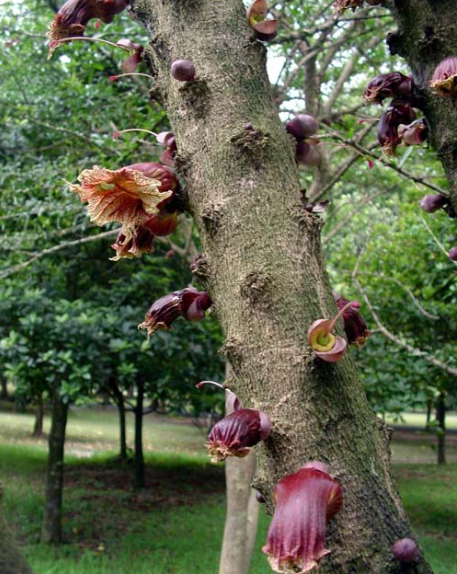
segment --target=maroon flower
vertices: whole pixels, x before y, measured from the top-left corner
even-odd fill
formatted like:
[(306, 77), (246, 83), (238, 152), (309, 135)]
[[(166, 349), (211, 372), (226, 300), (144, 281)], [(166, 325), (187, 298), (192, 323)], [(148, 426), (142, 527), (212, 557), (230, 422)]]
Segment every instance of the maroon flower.
[(271, 567), (277, 573), (304, 574), (317, 567), (321, 558), (330, 552), (325, 546), (326, 525), (330, 520), (341, 509), (343, 497), (342, 490), (338, 482), (330, 477), (328, 473), (318, 468), (317, 464), (325, 464), (314, 461), (294, 474), (287, 476), (278, 482), (273, 492), (273, 497), (276, 504), (274, 516), (268, 534), (267, 543), (262, 550), (267, 554)]
[(85, 28), (90, 19), (98, 18), (105, 23), (111, 23), (115, 15), (126, 9), (129, 4), (129, 0), (68, 0), (59, 10), (51, 24), (48, 34), (51, 41), (50, 53), (54, 47), (53, 42), (66, 38), (83, 35)]
[(212, 301), (208, 293), (199, 291), (192, 286), (165, 296), (154, 302), (145, 317), (145, 320), (138, 327), (142, 329), (146, 329), (149, 336), (159, 329), (167, 330), (171, 329), (171, 324), (179, 317), (183, 317), (187, 320), (192, 321), (200, 321), (204, 319), (206, 310), (211, 306)]
[(121, 68), (124, 73), (133, 73), (136, 69), (143, 58), (144, 48), (141, 44), (132, 42), (130, 39), (123, 38), (116, 43), (119, 46), (127, 48), (132, 52), (130, 56), (122, 63)]
[(419, 549), (415, 541), (409, 538), (404, 538), (396, 541), (392, 548), (393, 553), (397, 560), (401, 563), (409, 564), (413, 562), (418, 558), (419, 554)]
[(398, 130), (398, 134), (400, 139), (404, 145), (422, 145), (426, 141), (427, 137), (428, 130), (423, 118), (421, 118), (408, 125), (400, 124)]
[(382, 147), (383, 152), (387, 155), (395, 155), (396, 148), (400, 145), (401, 141), (398, 131), (400, 124), (409, 124), (416, 119), (416, 114), (408, 102), (400, 100), (393, 100), (390, 105), (380, 119), (378, 126), (378, 140)]
[(166, 151), (161, 155), (160, 160), (164, 165), (170, 166), (174, 166), (174, 158), (177, 151), (177, 147), (175, 137), (172, 132), (160, 132), (157, 136), (157, 142), (166, 147)]
[(335, 293), (333, 293), (338, 309), (343, 311), (342, 315), (344, 324), (344, 328), (349, 344), (354, 344), (362, 347), (365, 344), (366, 340), (371, 334), (363, 318), (359, 312), (360, 304), (358, 301), (349, 301)]
[(444, 207), (449, 202), (448, 198), (440, 194), (433, 194), (424, 196), (420, 202), (420, 207), (427, 213), (433, 213)]
[(366, 89), (363, 94), (364, 103), (382, 103), (385, 98), (408, 98), (411, 96), (414, 83), (413, 79), (397, 72), (396, 72), (379, 75), (370, 81)]
[(267, 415), (260, 411), (253, 409), (239, 409), (226, 416), (214, 426), (209, 435), (208, 442), (206, 446), (211, 457), (212, 462), (220, 462), (231, 456), (242, 458), (246, 456), (249, 452), (249, 448), (266, 439), (269, 435), (271, 431), (271, 424)]
[(247, 12), (248, 24), (254, 29), (256, 38), (262, 41), (268, 41), (273, 39), (276, 37), (278, 28), (278, 20), (266, 19), (268, 12), (268, 6), (266, 0), (254, 0), (250, 6)]
[(453, 98), (457, 97), (457, 56), (452, 56), (443, 60), (437, 67), (430, 82), (430, 86), (439, 96)]

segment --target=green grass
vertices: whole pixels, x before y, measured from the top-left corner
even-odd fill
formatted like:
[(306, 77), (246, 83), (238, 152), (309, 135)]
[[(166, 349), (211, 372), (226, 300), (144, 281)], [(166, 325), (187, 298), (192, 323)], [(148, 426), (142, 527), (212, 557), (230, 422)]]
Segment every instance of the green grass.
[[(426, 424), (426, 412), (414, 412), (410, 413), (402, 413), (400, 420), (397, 415), (386, 415), (386, 420), (389, 424), (393, 424), (401, 426), (414, 426), (420, 428), (425, 428)], [(446, 414), (446, 427), (450, 430), (457, 430), (457, 413), (450, 412)], [(433, 415), (432, 418), (433, 421)]]
[[(118, 468), (112, 458), (117, 446), (117, 422), (115, 414), (81, 410), (72, 413), (69, 426), (71, 447), (67, 456), (64, 534), (66, 543), (57, 548), (42, 545), (39, 541), (43, 502), (43, 479), (46, 461), (44, 442), (30, 440), (31, 418), (24, 415), (0, 415), (0, 476), (5, 488), (3, 503), (7, 517), (25, 546), (26, 553), (37, 574), (217, 574), (225, 511), (223, 476), (223, 467), (210, 465), (201, 447), (204, 440), (200, 431), (189, 425), (177, 424), (161, 419), (148, 419), (145, 435), (148, 446), (147, 459), (147, 488), (139, 493), (131, 488), (131, 468)], [(457, 574), (457, 464), (447, 466), (396, 464), (394, 468), (401, 494), (415, 530), (436, 574)], [(261, 550), (270, 519), (261, 511), (259, 534), (251, 574), (266, 574), (271, 571)], [(421, 459), (421, 442), (415, 441), (409, 445), (409, 455)], [(91, 459), (81, 455), (81, 445), (91, 445)]]

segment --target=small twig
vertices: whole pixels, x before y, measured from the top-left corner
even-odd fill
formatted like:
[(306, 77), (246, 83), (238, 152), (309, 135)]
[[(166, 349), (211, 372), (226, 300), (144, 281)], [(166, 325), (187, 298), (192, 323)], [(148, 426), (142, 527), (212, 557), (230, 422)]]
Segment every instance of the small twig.
[(450, 259), (449, 258), (449, 253), (433, 232), (425, 220), (422, 216), (423, 215), (418, 215), (426, 229), (434, 240), (435, 242), (441, 250), (452, 263), (457, 266), (457, 262)]

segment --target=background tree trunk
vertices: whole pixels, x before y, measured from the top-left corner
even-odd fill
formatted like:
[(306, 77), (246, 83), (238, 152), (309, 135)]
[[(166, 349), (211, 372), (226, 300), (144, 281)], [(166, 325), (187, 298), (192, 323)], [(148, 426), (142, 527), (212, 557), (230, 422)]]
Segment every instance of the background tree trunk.
[(143, 423), (144, 385), (144, 381), (139, 377), (137, 387), (137, 398), (135, 408), (135, 445), (134, 468), (134, 486), (137, 488), (144, 488), (145, 484), (145, 469), (143, 447), (143, 438), (142, 434), (143, 430)]
[(4, 400), (8, 400), (9, 396), (8, 394), (7, 381), (4, 377), (0, 376), (1, 391), (0, 392), (0, 399)]
[(42, 394), (38, 399), (35, 411), (35, 417), (34, 428), (32, 436), (38, 438), (43, 436), (43, 430), (44, 410), (44, 406)]
[(437, 464), (446, 464), (446, 437), (445, 418), (446, 414), (445, 399), (445, 395), (441, 392), (438, 398), (436, 416), (439, 428), (438, 429), (438, 437), (437, 460)]
[(443, 165), (450, 184), (451, 201), (455, 211), (457, 211), (457, 109), (453, 100), (434, 95), (428, 86), (436, 66), (447, 56), (457, 56), (457, 25), (455, 0), (394, 0), (390, 2), (394, 17), (398, 25), (398, 32), (388, 36), (388, 43), (392, 54), (398, 54), (406, 59), (413, 73), (415, 81), (419, 88), (425, 104), (424, 112), (429, 123), (430, 133), (429, 139)]
[[(215, 311), (226, 336), (223, 350), (235, 373), (229, 383), (246, 407), (260, 408), (270, 415), (273, 427), (271, 437), (258, 448), (258, 472), (255, 483), (273, 511), (272, 490), (279, 479), (299, 469), (309, 458), (329, 461), (333, 475), (341, 482), (346, 500), (342, 511), (330, 525), (327, 545), (333, 552), (322, 560), (321, 573), (398, 574), (399, 567), (390, 550), (394, 540), (412, 534), (390, 475), (388, 447), (389, 436), (384, 424), (373, 415), (354, 370), (350, 354), (334, 366), (317, 360), (307, 344), (307, 327), (317, 318), (334, 316), (336, 309), (321, 254), (320, 239), (321, 220), (303, 210), (294, 155), (294, 142), (285, 132), (273, 100), (265, 65), (266, 48), (253, 38), (241, 0), (171, 0), (163, 2), (136, 0), (132, 6), (152, 34), (149, 55), (156, 79), (153, 95), (164, 103), (179, 150), (175, 165), (186, 182), (191, 212), (198, 224), (204, 252), (197, 265), (196, 275), (213, 297)], [(197, 70), (196, 80), (185, 84), (170, 78), (170, 64), (177, 58), (191, 58)], [(426, 574), (431, 570), (421, 557), (415, 565), (403, 568), (403, 574)]]
[(251, 481), (256, 467), (255, 453), (251, 452), (246, 458), (230, 458), (226, 460), (225, 465), (227, 500), (227, 510), (222, 548), (219, 569), (219, 574), (249, 574), (249, 572), (256, 535), (259, 503), (255, 499), (255, 492), (251, 487)]
[(122, 396), (117, 403), (118, 412), (119, 416), (119, 425), (120, 455), (120, 459), (123, 464), (128, 460), (127, 448), (126, 420), (126, 410), (124, 400)]
[(7, 525), (0, 508), (0, 574), (33, 574), (33, 571), (27, 563), (22, 553), (13, 538), (10, 530)]
[(63, 401), (58, 390), (54, 391), (51, 429), (49, 437), (49, 448), (48, 461), (45, 490), (45, 503), (42, 530), (42, 541), (49, 543), (59, 543), (62, 538), (62, 507), (63, 489), (64, 455), (65, 437), (68, 412), (68, 403)]

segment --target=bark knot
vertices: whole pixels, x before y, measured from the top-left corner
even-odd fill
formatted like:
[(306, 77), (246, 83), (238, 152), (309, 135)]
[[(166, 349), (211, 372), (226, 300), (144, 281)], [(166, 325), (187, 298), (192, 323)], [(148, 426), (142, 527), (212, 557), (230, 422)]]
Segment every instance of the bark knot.
[(259, 306), (265, 308), (269, 307), (268, 303), (271, 280), (265, 272), (261, 271), (252, 271), (245, 277), (240, 286), (240, 292), (242, 297), (258, 308)]

